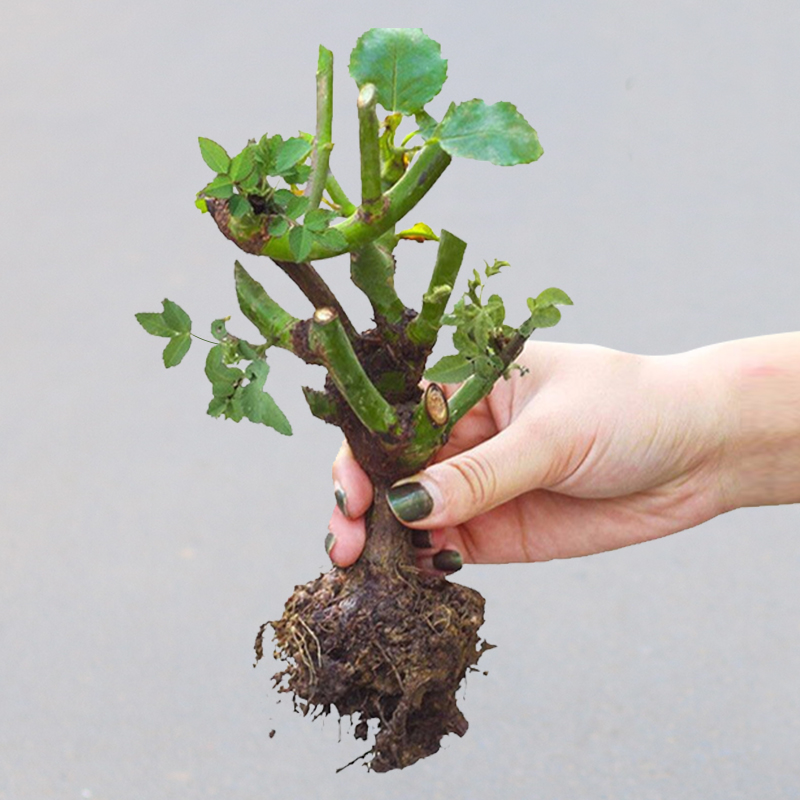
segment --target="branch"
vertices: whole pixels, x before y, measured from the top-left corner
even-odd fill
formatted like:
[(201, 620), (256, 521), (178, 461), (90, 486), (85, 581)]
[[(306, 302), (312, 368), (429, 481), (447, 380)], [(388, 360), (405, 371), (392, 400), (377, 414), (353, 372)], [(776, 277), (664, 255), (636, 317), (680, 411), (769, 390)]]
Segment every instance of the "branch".
[(314, 313), (309, 332), (309, 344), (322, 358), (334, 383), (357, 417), (368, 430), (381, 434), (397, 433), (399, 429), (399, 420), (394, 408), (386, 401), (371, 381), (362, 367), (334, 309), (330, 308), (320, 308)]
[(349, 216), (355, 213), (357, 209), (355, 205), (351, 202), (342, 188), (334, 176), (332, 172), (329, 171), (326, 183), (326, 188), (330, 196), (332, 202), (337, 205), (344, 216)]
[(296, 284), (316, 309), (323, 307), (334, 307), (349, 337), (353, 340), (357, 339), (358, 334), (332, 291), (310, 263), (300, 263), (288, 262), (272, 259), (277, 266)]
[(320, 45), (316, 78), (317, 98), (317, 112), (316, 133), (312, 158), (312, 169), (306, 192), (309, 199), (309, 211), (318, 208), (327, 182), (330, 156), (332, 148), (333, 59), (333, 53)]
[(363, 214), (369, 216), (380, 211), (380, 203), (382, 195), (379, 131), (379, 121), (376, 113), (377, 91), (375, 85), (367, 83), (361, 89), (358, 97), (359, 137), (361, 168), (362, 198)]
[(442, 230), (435, 265), (427, 293), (423, 297), (422, 309), (416, 318), (412, 320), (407, 329), (407, 337), (414, 343), (432, 349), (436, 342), (441, 321), (460, 269), (466, 247), (466, 243), (446, 230)]
[(237, 296), (241, 310), (265, 338), (270, 346), (277, 346), (295, 352), (293, 337), (296, 326), (300, 321), (288, 313), (267, 294), (261, 285), (250, 276), (238, 261), (235, 261), (235, 279)]
[(392, 254), (378, 244), (373, 242), (351, 253), (351, 280), (368, 298), (374, 311), (376, 322), (382, 317), (391, 324), (399, 323), (403, 317), (406, 308), (397, 295), (394, 286), (395, 263)]

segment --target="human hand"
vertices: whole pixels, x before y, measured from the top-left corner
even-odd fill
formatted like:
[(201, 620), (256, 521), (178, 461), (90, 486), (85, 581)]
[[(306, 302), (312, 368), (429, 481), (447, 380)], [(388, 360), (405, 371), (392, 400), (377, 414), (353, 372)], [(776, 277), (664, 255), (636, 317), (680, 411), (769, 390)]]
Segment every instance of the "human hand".
[[(482, 563), (531, 562), (593, 554), (664, 536), (691, 527), (727, 510), (724, 481), (720, 468), (730, 416), (722, 383), (716, 380), (703, 351), (660, 357), (638, 356), (595, 346), (529, 342), (518, 362), (530, 372), (497, 383), (490, 395), (461, 419), (433, 466), (393, 487), (389, 498), (394, 514), (412, 530), (421, 570), (453, 572), (463, 562)], [(373, 501), (372, 485), (345, 443), (332, 467), (337, 499), (326, 546), (333, 561), (343, 567), (355, 562), (363, 549), (365, 534), (363, 515)]]

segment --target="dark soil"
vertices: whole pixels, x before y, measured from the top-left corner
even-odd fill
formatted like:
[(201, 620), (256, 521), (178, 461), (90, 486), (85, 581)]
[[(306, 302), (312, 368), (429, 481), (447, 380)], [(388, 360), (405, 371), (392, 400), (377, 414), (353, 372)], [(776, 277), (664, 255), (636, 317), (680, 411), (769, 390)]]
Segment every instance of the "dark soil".
[(348, 569), (337, 568), (296, 589), (287, 602), (281, 619), (261, 626), (256, 642), (257, 661), (263, 656), (263, 635), (268, 624), (274, 629), (275, 657), (287, 664), (273, 679), (280, 692), (292, 693), (298, 711), (328, 714), (333, 709), (355, 721), (355, 738), (368, 739), (368, 720), (378, 721), (374, 745), (368, 753), (370, 770), (381, 772), (403, 768), (438, 751), (442, 737), (451, 732), (463, 737), (469, 724), (456, 705), (456, 692), (467, 671), (474, 668), (483, 651), (491, 646), (479, 641), (478, 631), (483, 622), (484, 599), (478, 592), (440, 577), (422, 574), (401, 557), (410, 533), (387, 512), (368, 515), (368, 547), (359, 563)]

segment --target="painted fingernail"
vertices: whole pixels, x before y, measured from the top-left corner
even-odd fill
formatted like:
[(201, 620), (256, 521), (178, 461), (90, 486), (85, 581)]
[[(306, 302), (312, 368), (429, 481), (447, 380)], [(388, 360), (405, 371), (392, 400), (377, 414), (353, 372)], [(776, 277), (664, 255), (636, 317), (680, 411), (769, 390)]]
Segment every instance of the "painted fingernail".
[(459, 552), (452, 550), (442, 550), (433, 557), (432, 562), (434, 568), (443, 572), (453, 573), (461, 569), (463, 565), (463, 560)]
[(411, 540), (413, 547), (421, 549), (430, 549), (432, 546), (430, 531), (426, 530), (412, 530)]
[(347, 500), (345, 491), (340, 484), (336, 483), (334, 485), (334, 492), (336, 504), (339, 509), (344, 516), (349, 518), (347, 507)]
[(331, 532), (328, 532), (325, 539), (325, 552), (329, 557), (335, 543), (336, 539), (335, 535)]
[(423, 519), (429, 515), (433, 509), (433, 500), (431, 496), (421, 483), (411, 482), (390, 489), (387, 493), (387, 499), (392, 511), (401, 522), (415, 522)]

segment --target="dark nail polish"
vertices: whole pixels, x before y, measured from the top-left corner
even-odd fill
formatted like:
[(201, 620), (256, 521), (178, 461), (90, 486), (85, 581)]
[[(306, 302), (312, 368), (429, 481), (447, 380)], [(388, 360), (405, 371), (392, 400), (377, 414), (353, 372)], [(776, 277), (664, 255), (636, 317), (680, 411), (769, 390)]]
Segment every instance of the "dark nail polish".
[(326, 554), (329, 555), (335, 543), (336, 539), (335, 535), (331, 531), (326, 535), (325, 542), (325, 546)]
[(441, 571), (451, 573), (455, 572), (461, 569), (463, 565), (463, 560), (461, 556), (457, 551), (451, 550), (442, 550), (433, 557), (432, 562), (434, 568)]
[(404, 522), (413, 522), (421, 520), (427, 517), (433, 509), (433, 501), (430, 495), (423, 485), (415, 482), (411, 482), (390, 489), (387, 493), (387, 500), (393, 512), (398, 519)]
[(432, 547), (430, 531), (426, 530), (414, 530), (412, 532), (411, 539), (413, 547), (421, 549), (428, 549)]
[(336, 504), (340, 511), (345, 517), (349, 517), (347, 506), (346, 492), (341, 487), (337, 485), (334, 492)]

